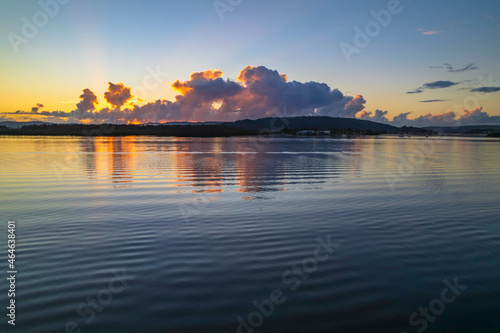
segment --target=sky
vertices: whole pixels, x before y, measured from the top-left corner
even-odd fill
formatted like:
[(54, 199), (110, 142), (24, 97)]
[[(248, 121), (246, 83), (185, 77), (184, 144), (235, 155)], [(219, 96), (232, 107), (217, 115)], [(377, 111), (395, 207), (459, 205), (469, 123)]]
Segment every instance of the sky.
[(0, 120), (100, 123), (104, 122), (127, 123), (179, 121), (220, 121), (269, 116), (325, 115), (337, 117), (354, 117), (399, 125), (444, 125), (500, 123), (500, 1), (364, 0), (335, 1), (331, 0), (286, 1), (236, 0), (137, 1), (57, 0), (3, 0), (0, 5)]

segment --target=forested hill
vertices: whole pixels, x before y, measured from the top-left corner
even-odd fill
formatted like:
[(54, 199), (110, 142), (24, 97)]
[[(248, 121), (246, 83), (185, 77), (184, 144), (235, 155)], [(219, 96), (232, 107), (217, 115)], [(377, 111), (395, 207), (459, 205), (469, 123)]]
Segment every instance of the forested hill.
[(283, 127), (290, 129), (342, 129), (365, 130), (371, 130), (386, 131), (397, 130), (397, 127), (385, 124), (364, 120), (350, 118), (318, 117), (303, 117), (265, 118), (254, 120), (247, 119), (225, 124), (233, 126), (254, 130), (267, 129), (277, 129)]

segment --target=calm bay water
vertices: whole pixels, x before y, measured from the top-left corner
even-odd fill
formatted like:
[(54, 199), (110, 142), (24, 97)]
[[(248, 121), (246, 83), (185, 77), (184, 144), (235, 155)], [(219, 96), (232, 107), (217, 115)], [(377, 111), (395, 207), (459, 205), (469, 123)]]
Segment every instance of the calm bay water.
[[(349, 140), (318, 138), (220, 138), (212, 139), (135, 137), (109, 138), (41, 137), (0, 137), (1, 257), (7, 265), (7, 220), (17, 221), (16, 328), (6, 326), (7, 286), (4, 268), (0, 285), (0, 304), (4, 310), (0, 330), (6, 332), (215, 332), (414, 332), (425, 327), (425, 332), (497, 332), (500, 325), (500, 140), (472, 138), (373, 138)], [(461, 287), (454, 294), (450, 286), (457, 282)], [(418, 309), (432, 307), (427, 316)]]

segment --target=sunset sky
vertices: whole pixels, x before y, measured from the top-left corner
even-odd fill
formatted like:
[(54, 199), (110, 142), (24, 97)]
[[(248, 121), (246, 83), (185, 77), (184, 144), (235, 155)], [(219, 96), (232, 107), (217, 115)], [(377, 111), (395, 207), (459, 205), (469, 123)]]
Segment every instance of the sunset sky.
[(133, 122), (187, 120), (230, 120), (277, 115), (323, 115), (366, 118), (388, 123), (396, 116), (395, 124), (414, 124), (407, 119), (418, 119), (417, 125), (452, 123), (462, 118), (463, 123), (500, 123), (500, 2), (491, 0), (467, 1), (396, 0), (308, 1), (219, 0), (162, 1), (30, 0), (5, 0), (0, 3), (0, 29), (2, 33), (0, 48), (0, 120), (38, 120), (58, 122)]

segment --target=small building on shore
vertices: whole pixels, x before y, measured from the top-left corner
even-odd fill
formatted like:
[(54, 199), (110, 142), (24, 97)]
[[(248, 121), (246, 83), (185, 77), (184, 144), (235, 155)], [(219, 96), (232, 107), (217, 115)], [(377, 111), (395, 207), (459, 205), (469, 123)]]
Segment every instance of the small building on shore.
[(300, 130), (302, 131), (297, 131), (296, 135), (315, 135), (316, 131), (314, 130)]

